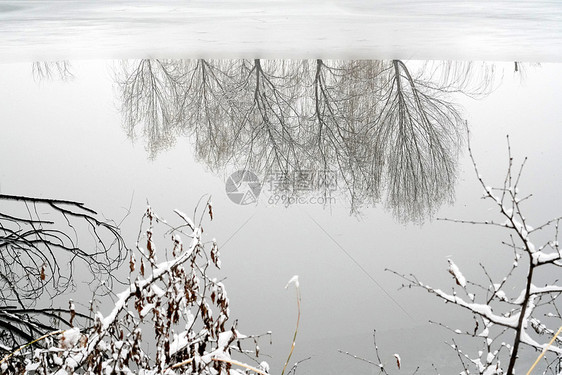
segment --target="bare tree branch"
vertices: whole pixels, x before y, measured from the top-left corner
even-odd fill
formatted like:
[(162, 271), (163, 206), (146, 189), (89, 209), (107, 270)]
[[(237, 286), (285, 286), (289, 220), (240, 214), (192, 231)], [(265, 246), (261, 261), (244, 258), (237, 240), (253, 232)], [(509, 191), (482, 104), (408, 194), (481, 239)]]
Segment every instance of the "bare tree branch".
[[(51, 307), (35, 307), (42, 302), (42, 297), (45, 293), (50, 299), (74, 287), (74, 266), (88, 267), (88, 272), (83, 274), (98, 282), (105, 281), (109, 291), (115, 279), (113, 272), (122, 264), (127, 249), (118, 227), (110, 222), (100, 219), (98, 214), (92, 209), (79, 202), (64, 200), (0, 194), (0, 273), (0, 319), (6, 332), (1, 339), (10, 338), (3, 343), (13, 347), (21, 344), (20, 339), (27, 341), (31, 337), (39, 335), (51, 329), (52, 325), (45, 324), (42, 319), (50, 319), (56, 324), (70, 326), (74, 315), (88, 320), (88, 316), (65, 309), (58, 309)], [(92, 238), (78, 236), (78, 232), (89, 230)]]

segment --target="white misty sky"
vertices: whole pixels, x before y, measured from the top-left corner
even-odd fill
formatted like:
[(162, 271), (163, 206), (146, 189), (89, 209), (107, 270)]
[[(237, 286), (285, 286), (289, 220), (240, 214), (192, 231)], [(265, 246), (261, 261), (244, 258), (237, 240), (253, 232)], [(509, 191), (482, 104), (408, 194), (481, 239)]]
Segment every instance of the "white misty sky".
[[(494, 264), (509, 253), (499, 245), (498, 230), (436, 221), (420, 226), (397, 224), (382, 207), (365, 209), (360, 218), (349, 216), (347, 207), (340, 202), (330, 209), (308, 205), (287, 208), (269, 205), (262, 199), (257, 206), (236, 206), (228, 199), (224, 191), (225, 176), (215, 176), (194, 160), (191, 140), (179, 138), (174, 147), (149, 161), (141, 138), (133, 144), (122, 130), (118, 99), (112, 78), (112, 61), (73, 61), (74, 80), (67, 82), (33, 81), (30, 63), (4, 64), (0, 72), (0, 100), (3, 104), (0, 114), (0, 189), (2, 193), (81, 200), (111, 218), (121, 218), (132, 199), (132, 212), (123, 225), (124, 235), (133, 242), (136, 237), (140, 217), (147, 200), (163, 218), (174, 219), (173, 209), (177, 208), (190, 215), (202, 195), (212, 194), (215, 221), (205, 224), (205, 234), (222, 244), (237, 232), (221, 249), (223, 268), (234, 317), (239, 318), (241, 330), (247, 333), (274, 332), (273, 347), (262, 342), (262, 350), (277, 356), (269, 362), (276, 369), (283, 365), (293, 332), (296, 313), (294, 291), (282, 288), (293, 275), (299, 274), (303, 299), (303, 313), (295, 360), (314, 353), (316, 359), (302, 365), (301, 374), (314, 373), (328, 362), (333, 371), (351, 361), (334, 351), (340, 348), (371, 356), (370, 337), (373, 328), (383, 331), (425, 327), (428, 318), (458, 321), (470, 317), (443, 304), (420, 290), (398, 290), (402, 281), (383, 270), (388, 267), (406, 273), (413, 272), (422, 280), (446, 289), (453, 285), (447, 270), (447, 258), (451, 257), (467, 276), (481, 275), (476, 264), (481, 261), (500, 271)], [(510, 135), (513, 155), (519, 160), (525, 155), (529, 158), (521, 187), (536, 195), (528, 204), (530, 221), (547, 219), (562, 214), (562, 203), (558, 198), (562, 180), (560, 165), (562, 74), (561, 65), (549, 64), (527, 68), (525, 80), (513, 75), (512, 64), (498, 64), (498, 72), (503, 72), (503, 81), (497, 90), (483, 100), (459, 99), (470, 127), (473, 147), (483, 177), (500, 184), (507, 164), (506, 134)], [(456, 203), (441, 209), (438, 216), (469, 219), (491, 218), (490, 204), (479, 200), (481, 193), (465, 151), (461, 157)], [(368, 271), (414, 318), (408, 318), (344, 253), (313, 221), (310, 216)], [(387, 338), (390, 353), (400, 350), (391, 339), (402, 336), (390, 333)], [(438, 334), (427, 348), (442, 345)], [(420, 353), (401, 353), (403, 361)], [(432, 338), (410, 337), (413, 341)], [(160, 238), (161, 247), (168, 242)]]

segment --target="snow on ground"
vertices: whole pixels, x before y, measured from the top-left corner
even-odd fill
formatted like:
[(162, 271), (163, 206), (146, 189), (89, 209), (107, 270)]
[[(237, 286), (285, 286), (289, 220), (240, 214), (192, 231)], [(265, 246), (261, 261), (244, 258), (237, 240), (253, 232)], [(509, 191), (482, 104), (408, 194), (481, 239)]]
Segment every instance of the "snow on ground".
[(122, 0), (103, 2), (8, 0), (0, 3), (0, 33), (2, 37), (0, 52), (3, 61), (55, 60), (75, 58), (188, 57), (208, 57), (355, 58), (449, 59), (528, 61), (562, 61), (562, 8), (554, 2), (540, 1), (438, 1), (344, 0), (311, 0), (304, 2), (297, 0), (206, 0), (182, 1), (178, 0), (146, 1)]

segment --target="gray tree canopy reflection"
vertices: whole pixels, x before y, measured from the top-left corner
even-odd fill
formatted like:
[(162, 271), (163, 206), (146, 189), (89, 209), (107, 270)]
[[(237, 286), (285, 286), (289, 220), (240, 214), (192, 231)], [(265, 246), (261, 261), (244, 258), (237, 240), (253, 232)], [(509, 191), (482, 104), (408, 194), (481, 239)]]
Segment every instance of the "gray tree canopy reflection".
[(348, 60), (201, 60), (143, 60), (123, 63), (116, 77), (121, 98), (125, 129), (132, 139), (142, 133), (151, 158), (171, 146), (177, 136), (189, 136), (193, 141), (197, 158), (215, 172), (224, 171), (227, 167), (244, 168), (263, 176), (276, 172), (290, 176), (287, 190), (295, 186), (297, 171), (337, 171), (353, 212), (357, 212), (364, 205), (383, 203), (399, 220), (420, 222), (433, 214), (442, 203), (452, 200), (457, 170), (458, 151), (463, 141), (464, 123), (450, 94), (458, 92), (477, 97), (490, 91), (494, 67), (484, 64), (478, 66), (472, 63), (433, 62), (420, 65), (414, 74), (404, 61)]

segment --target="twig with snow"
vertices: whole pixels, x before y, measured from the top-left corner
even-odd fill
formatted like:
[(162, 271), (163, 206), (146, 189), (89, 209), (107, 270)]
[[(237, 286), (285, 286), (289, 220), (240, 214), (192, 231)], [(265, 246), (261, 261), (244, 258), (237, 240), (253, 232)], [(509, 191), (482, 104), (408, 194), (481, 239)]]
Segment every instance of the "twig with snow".
[[(448, 220), (462, 223), (477, 224), (500, 227), (510, 232), (510, 242), (503, 242), (514, 252), (514, 260), (507, 275), (499, 282), (495, 282), (484, 266), (481, 266), (489, 283), (488, 288), (470, 281), (450, 258), (448, 271), (452, 276), (457, 288), (461, 288), (467, 295), (467, 299), (460, 297), (454, 287), (451, 294), (423, 283), (413, 275), (406, 275), (391, 271), (408, 282), (409, 286), (419, 287), (447, 302), (462, 307), (475, 317), (476, 327), (472, 333), (456, 329), (450, 329), (456, 334), (463, 334), (482, 339), (484, 343), (484, 350), (475, 358), (463, 353), (457, 345), (452, 345), (459, 355), (465, 374), (470, 372), (464, 360), (474, 366), (479, 374), (491, 374), (502, 373), (513, 375), (522, 344), (539, 351), (546, 351), (562, 362), (562, 347), (541, 342), (540, 335), (546, 332), (553, 333), (538, 317), (538, 309), (550, 306), (559, 311), (557, 306), (558, 298), (562, 292), (562, 286), (555, 281), (541, 286), (536, 285), (538, 279), (548, 275), (545, 271), (539, 276), (545, 266), (562, 267), (562, 255), (558, 243), (558, 230), (560, 218), (551, 219), (533, 229), (523, 212), (522, 203), (528, 201), (530, 194), (521, 198), (518, 188), (526, 160), (515, 170), (508, 137), (508, 169), (501, 188), (494, 188), (487, 186), (479, 172), (469, 141), (469, 153), (478, 179), (485, 193), (483, 198), (492, 201), (503, 219), (478, 221), (468, 220)], [(514, 271), (524, 269), (524, 278), (518, 282), (523, 286), (518, 296), (509, 297), (506, 291), (507, 281), (517, 276)], [(552, 226), (554, 227), (554, 238), (537, 249), (532, 240), (533, 235)], [(468, 290), (476, 286), (488, 292), (484, 302), (476, 302), (475, 293)], [(512, 333), (511, 345), (500, 340), (508, 332)], [(501, 358), (507, 362), (507, 368), (503, 369)], [(478, 334), (478, 325), (485, 328)], [(508, 353), (501, 355), (503, 349), (507, 349)], [(492, 330), (498, 334), (493, 337)]]

